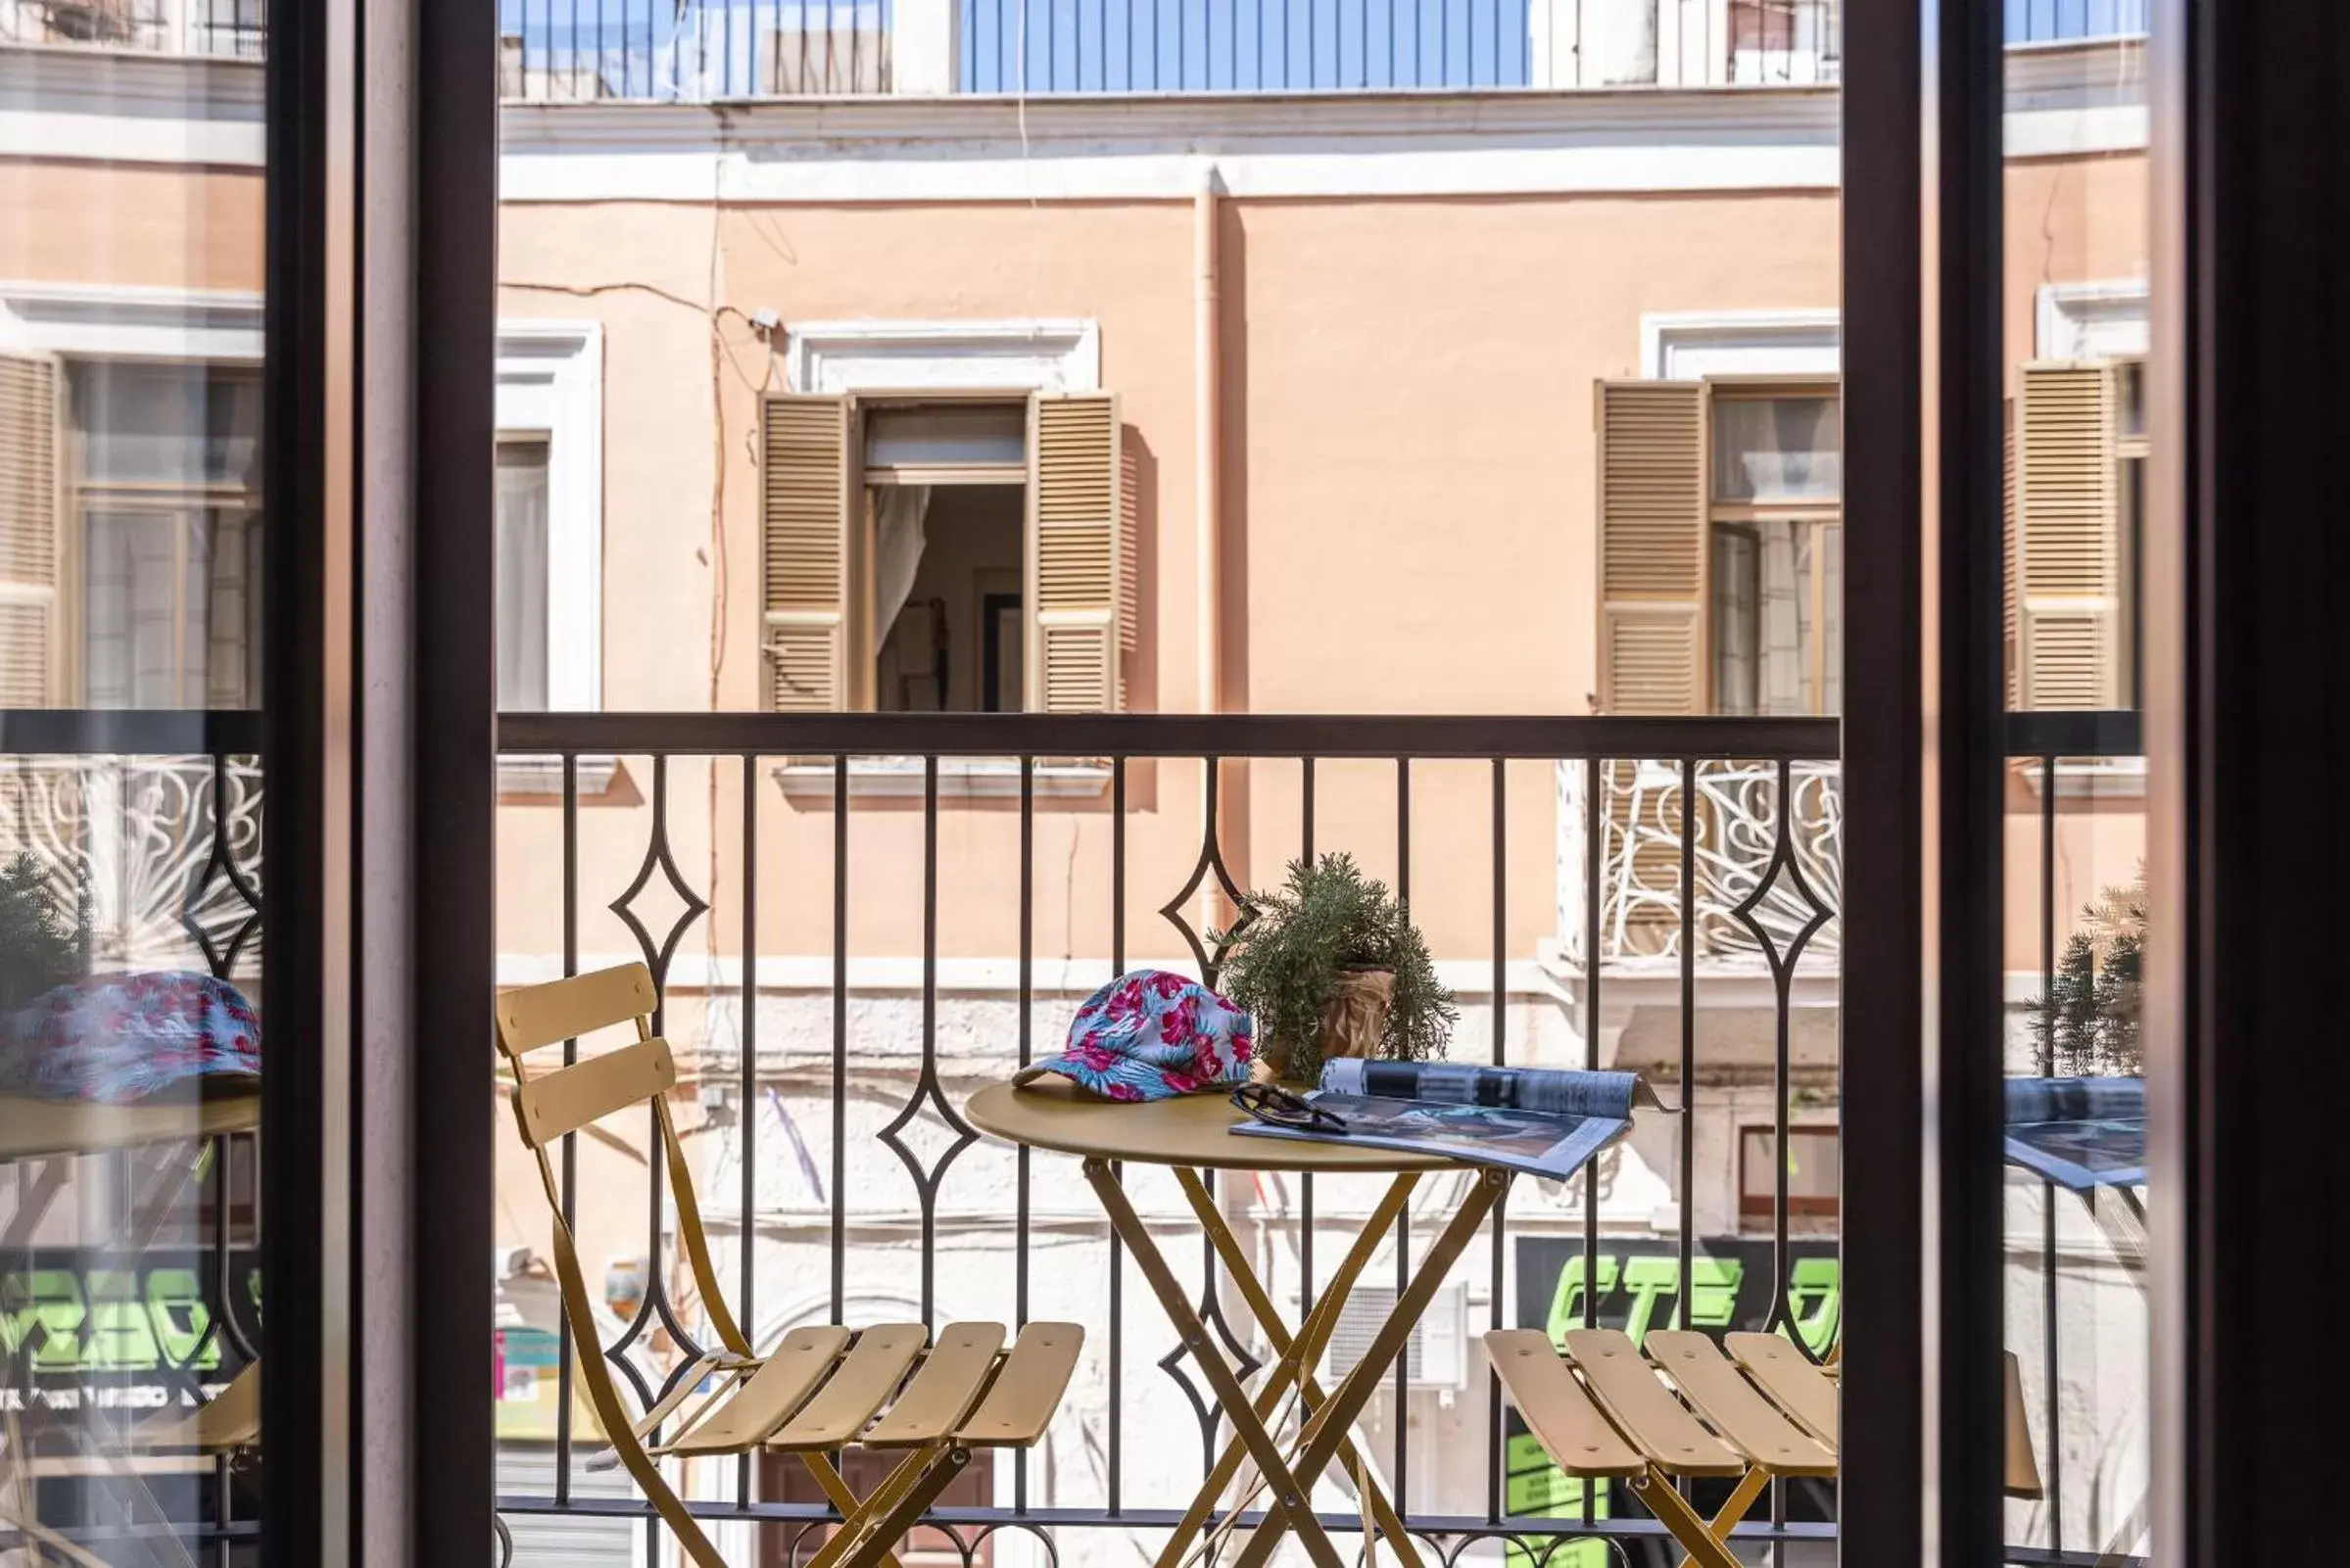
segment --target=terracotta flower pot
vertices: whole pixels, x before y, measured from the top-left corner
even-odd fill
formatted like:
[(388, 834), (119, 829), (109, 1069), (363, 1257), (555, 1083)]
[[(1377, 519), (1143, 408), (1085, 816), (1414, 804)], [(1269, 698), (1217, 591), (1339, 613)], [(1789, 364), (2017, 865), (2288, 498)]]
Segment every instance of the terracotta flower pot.
[[(1389, 970), (1351, 970), (1342, 972), (1323, 1010), (1318, 1039), (1320, 1059), (1374, 1058), (1381, 1055), (1393, 994), (1395, 974)], [(1268, 1040), (1252, 1066), (1252, 1079), (1262, 1082), (1292, 1081), (1298, 1076), (1291, 1070), (1295, 1053), (1286, 1040)]]

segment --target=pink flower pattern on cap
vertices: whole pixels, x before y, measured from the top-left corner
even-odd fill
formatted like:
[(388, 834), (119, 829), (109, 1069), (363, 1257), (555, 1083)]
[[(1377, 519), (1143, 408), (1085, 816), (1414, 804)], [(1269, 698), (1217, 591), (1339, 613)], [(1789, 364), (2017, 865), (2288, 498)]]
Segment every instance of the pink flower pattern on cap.
[(1235, 1085), (1246, 1080), (1253, 1056), (1253, 1022), (1249, 1015), (1213, 990), (1167, 971), (1138, 971), (1125, 974), (1094, 993), (1077, 1012), (1064, 1052), (1021, 1070), (1014, 1081), (1024, 1083), (1045, 1073), (1061, 1074), (1107, 1098), (1124, 1101), (1158, 1100)]

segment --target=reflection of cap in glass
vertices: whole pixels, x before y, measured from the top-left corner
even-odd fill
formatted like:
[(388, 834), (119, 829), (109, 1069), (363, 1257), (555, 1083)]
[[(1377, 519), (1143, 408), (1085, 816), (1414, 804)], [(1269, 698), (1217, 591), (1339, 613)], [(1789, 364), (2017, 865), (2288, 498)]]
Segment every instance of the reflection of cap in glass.
[(261, 1070), (259, 1020), (250, 1001), (232, 985), (206, 974), (171, 972), (142, 972), (95, 976), (54, 987), (0, 1022), (0, 1091), (64, 1102), (120, 1104), (149, 1098), (171, 1088), (216, 1081), (249, 1085)]
[(1074, 1019), (1064, 1052), (1020, 1070), (1013, 1081), (1023, 1085), (1046, 1073), (1061, 1074), (1107, 1098), (1130, 1101), (1156, 1100), (1228, 1086), (1246, 1079), (1253, 1055), (1253, 1022), (1249, 1015), (1207, 987), (1167, 971), (1137, 971), (1119, 977), (1091, 995)]

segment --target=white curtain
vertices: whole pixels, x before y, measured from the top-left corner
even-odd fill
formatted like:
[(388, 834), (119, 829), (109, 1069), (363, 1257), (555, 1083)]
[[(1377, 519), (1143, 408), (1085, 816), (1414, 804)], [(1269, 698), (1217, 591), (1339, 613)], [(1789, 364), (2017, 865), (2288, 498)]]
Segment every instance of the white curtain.
[(886, 641), (912, 592), (927, 543), (925, 520), (931, 490), (929, 486), (891, 485), (876, 487), (876, 551), (875, 595), (877, 641)]

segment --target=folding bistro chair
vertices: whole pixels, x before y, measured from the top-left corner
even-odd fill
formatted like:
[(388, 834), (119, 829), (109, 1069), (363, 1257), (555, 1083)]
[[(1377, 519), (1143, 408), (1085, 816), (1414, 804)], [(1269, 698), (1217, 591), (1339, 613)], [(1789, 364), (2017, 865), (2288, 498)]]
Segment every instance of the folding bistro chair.
[[(1033, 1447), (1059, 1406), (1083, 1339), (1079, 1324), (1030, 1323), (1006, 1352), (1003, 1325), (949, 1323), (933, 1342), (922, 1324), (800, 1327), (765, 1355), (755, 1354), (732, 1317), (712, 1265), (688, 1163), (665, 1098), (678, 1079), (670, 1048), (649, 1029), (658, 995), (646, 966), (635, 964), (501, 994), (496, 1005), (499, 1045), (516, 1080), (512, 1103), (522, 1141), (536, 1156), (553, 1219), (553, 1249), (564, 1307), (581, 1352), (577, 1364), (594, 1408), (617, 1457), (698, 1568), (727, 1566), (660, 1470), (660, 1459), (779, 1451), (796, 1454), (845, 1520), (804, 1568), (875, 1568), (980, 1449)], [(719, 1346), (679, 1372), (665, 1395), (632, 1422), (600, 1345), (572, 1232), (564, 1221), (552, 1153), (563, 1137), (602, 1117), (650, 1102), (686, 1259)], [(531, 1074), (524, 1062), (530, 1052), (622, 1022), (636, 1025), (636, 1043), (565, 1067)], [(871, 1496), (858, 1499), (828, 1455), (851, 1445), (904, 1455)]]
[(84, 1451), (33, 1454), (28, 1423), (22, 1416), (9, 1419), (8, 1458), (0, 1463), (10, 1485), (0, 1493), (0, 1536), (18, 1534), (36, 1560), (54, 1560), (83, 1568), (111, 1568), (106, 1558), (40, 1523), (29, 1505), (8, 1494), (47, 1479), (70, 1477), (128, 1483), (130, 1514), (146, 1516), (159, 1555), (187, 1568), (195, 1568), (195, 1559), (171, 1529), (172, 1519), (146, 1485), (152, 1477), (201, 1474), (258, 1448), (261, 1425), (261, 1362), (249, 1363), (213, 1399), (188, 1410), (171, 1410), (135, 1421), (91, 1445), (85, 1428), (70, 1432)]
[[(1622, 1479), (1689, 1554), (1682, 1568), (1739, 1568), (1730, 1535), (1771, 1481), (1785, 1477), (1833, 1478), (1839, 1467), (1838, 1388), (1830, 1373), (1779, 1334), (1727, 1333), (1720, 1348), (1703, 1333), (1657, 1329), (1646, 1335), (1646, 1359), (1620, 1330), (1589, 1328), (1568, 1332), (1562, 1354), (1539, 1329), (1495, 1330), (1484, 1336), (1490, 1361), (1529, 1428), (1560, 1470), (1571, 1477)], [(2011, 1496), (2037, 1497), (2040, 1489), (2022, 1416), (2020, 1385), (2012, 1355), (2007, 1368), (2008, 1449), (2006, 1489)], [(1711, 1519), (1700, 1515), (1675, 1487), (1684, 1478), (1731, 1479), (1736, 1484)]]

